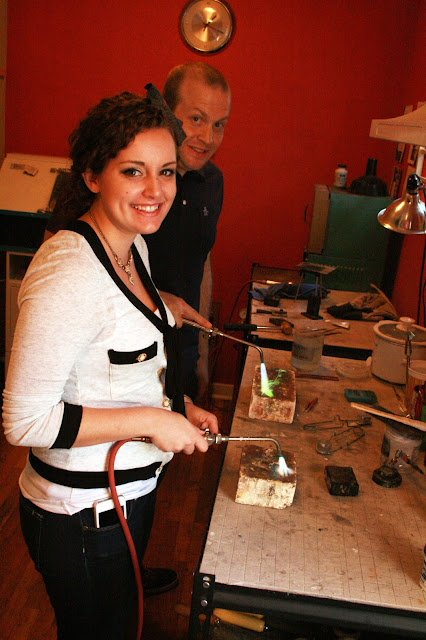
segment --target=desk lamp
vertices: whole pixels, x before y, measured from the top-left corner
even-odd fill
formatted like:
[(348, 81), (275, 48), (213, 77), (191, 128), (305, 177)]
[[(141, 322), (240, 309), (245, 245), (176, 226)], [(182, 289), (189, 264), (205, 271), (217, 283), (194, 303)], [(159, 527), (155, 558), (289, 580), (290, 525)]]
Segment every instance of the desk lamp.
[[(425, 185), (417, 174), (411, 174), (407, 181), (407, 190), (403, 197), (393, 201), (387, 208), (380, 211), (377, 216), (378, 222), (388, 229), (405, 235), (426, 234), (426, 208), (424, 203), (420, 200), (419, 191), (426, 189)], [(422, 254), (423, 256), (420, 277), (419, 292), (417, 314), (417, 323), (419, 323), (420, 317), (420, 311), (421, 293), (426, 251), (426, 243)]]
[(425, 205), (420, 199), (418, 191), (426, 189), (425, 185), (417, 174), (411, 174), (408, 179), (406, 191), (405, 195), (389, 204), (388, 207), (380, 211), (377, 217), (380, 224), (390, 230), (405, 234), (426, 234), (426, 228)]
[[(418, 155), (415, 172), (408, 177), (406, 194), (401, 198), (396, 200), (378, 214), (378, 220), (385, 228), (407, 235), (426, 234), (425, 213), (425, 206), (419, 196), (419, 191), (424, 190), (425, 186), (419, 176), (422, 172), (423, 164), (426, 153), (426, 104), (399, 117), (382, 120), (378, 119), (372, 120), (370, 131), (371, 137), (399, 142), (418, 146)], [(426, 244), (425, 244), (420, 275), (417, 317), (417, 324), (420, 320), (420, 304), (421, 306), (423, 276), (426, 252)]]
[(407, 193), (401, 198), (396, 200), (378, 214), (378, 221), (388, 229), (405, 234), (426, 234), (425, 219), (425, 206), (419, 197), (418, 190), (424, 190), (425, 186), (417, 174), (421, 174), (426, 150), (426, 104), (417, 109), (399, 117), (381, 120), (377, 119), (371, 121), (370, 136), (376, 138), (400, 142), (419, 146), (416, 167), (416, 172), (409, 176), (407, 183)]

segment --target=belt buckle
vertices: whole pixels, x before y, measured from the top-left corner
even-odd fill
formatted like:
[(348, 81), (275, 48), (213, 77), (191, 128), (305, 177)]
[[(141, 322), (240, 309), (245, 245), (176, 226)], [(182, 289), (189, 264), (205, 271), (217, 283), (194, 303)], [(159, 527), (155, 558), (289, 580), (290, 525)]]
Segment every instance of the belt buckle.
[[(107, 526), (106, 523), (102, 524), (102, 515), (113, 510), (115, 511), (115, 506), (112, 498), (108, 498), (96, 501), (95, 501), (93, 505), (94, 513), (94, 520), (96, 528), (100, 528), (103, 526)], [(125, 519), (127, 519), (127, 514), (126, 501), (123, 495), (119, 495), (118, 498), (120, 504), (122, 508)]]

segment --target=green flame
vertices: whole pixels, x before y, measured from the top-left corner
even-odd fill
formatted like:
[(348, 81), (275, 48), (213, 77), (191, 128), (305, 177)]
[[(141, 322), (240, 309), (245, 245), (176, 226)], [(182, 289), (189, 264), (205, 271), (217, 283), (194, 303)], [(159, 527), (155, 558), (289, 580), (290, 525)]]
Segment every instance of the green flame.
[(273, 397), (273, 393), (270, 387), (266, 369), (265, 363), (261, 361), (260, 367), (261, 387), (261, 391), (262, 395), (265, 395), (269, 397)]
[[(282, 369), (278, 370), (276, 378), (273, 380), (269, 380), (267, 376), (265, 364), (261, 363), (261, 393), (269, 397), (274, 397), (274, 387), (279, 385), (281, 379), (286, 370)], [(262, 364), (264, 365), (262, 369)]]

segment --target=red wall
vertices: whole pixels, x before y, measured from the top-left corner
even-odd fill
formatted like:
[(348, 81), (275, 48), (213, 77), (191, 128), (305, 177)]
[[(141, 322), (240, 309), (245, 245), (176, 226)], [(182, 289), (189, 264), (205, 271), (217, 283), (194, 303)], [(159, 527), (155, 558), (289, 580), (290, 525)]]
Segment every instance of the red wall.
[[(425, 236), (408, 236), (404, 238), (397, 276), (394, 288), (393, 301), (398, 311), (406, 315), (416, 318), (417, 314), (422, 259), (425, 246)], [(412, 37), (414, 44), (414, 48), (403, 78), (404, 104), (416, 106), (418, 101), (426, 101), (425, 83), (426, 71), (426, 36), (424, 28), (426, 17), (426, 2), (422, 1), (418, 7), (417, 16), (412, 28)], [(420, 324), (424, 325), (426, 320), (422, 308), (420, 314)], [(422, 175), (426, 176), (426, 161), (425, 159)], [(413, 172), (411, 166), (409, 173)]]
[[(179, 38), (177, 24), (184, 1), (156, 0), (121, 0), (70, 0), (66, 3), (49, 0), (15, 0), (9, 4), (6, 115), (6, 151), (66, 156), (68, 135), (87, 108), (102, 97), (125, 89), (139, 92), (149, 80), (161, 88), (169, 67), (187, 60), (205, 59), (223, 71), (232, 87), (233, 105), (225, 140), (215, 159), (225, 174), (225, 201), (213, 256), (214, 300), (221, 302), (221, 324), (226, 320), (239, 289), (248, 280), (252, 262), (288, 268), (301, 260), (309, 229), (303, 221), (304, 206), (312, 200), (314, 182), (331, 184), (337, 162), (347, 162), (350, 181), (364, 173), (367, 157), (378, 157), (378, 175), (389, 182), (393, 164), (394, 143), (369, 139), (371, 118), (400, 116), (411, 92), (406, 69), (425, 48), (412, 37), (419, 7), (424, 14), (425, 0), (358, 0), (355, 4), (344, 0), (273, 0), (263, 1), (229, 0), (236, 17), (236, 33), (229, 47), (208, 59), (191, 52)], [(411, 66), (412, 99), (426, 99), (416, 93), (424, 78), (423, 72), (414, 83), (415, 71)], [(217, 379), (232, 381), (232, 366), (221, 363)], [(413, 295), (408, 291), (401, 313), (411, 312)], [(245, 291), (240, 306), (245, 306)]]

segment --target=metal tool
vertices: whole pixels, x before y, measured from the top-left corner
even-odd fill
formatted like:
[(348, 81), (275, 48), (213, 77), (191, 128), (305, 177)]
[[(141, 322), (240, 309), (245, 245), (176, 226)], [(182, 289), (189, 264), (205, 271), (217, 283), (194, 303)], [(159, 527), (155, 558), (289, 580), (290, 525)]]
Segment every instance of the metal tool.
[(410, 413), (407, 408), (405, 399), (395, 385), (392, 385), (392, 387), (399, 404), (399, 408), (402, 414), (406, 417), (411, 417)]
[(235, 331), (253, 332), (262, 331), (267, 331), (271, 332), (276, 331), (280, 331), (284, 333), (291, 332), (291, 328), (293, 328), (294, 324), (287, 320), (281, 318), (277, 318), (278, 323), (271, 323), (276, 326), (259, 325), (252, 323), (235, 323), (237, 324), (228, 323), (224, 325), (224, 330)]
[[(217, 328), (213, 327), (211, 328), (207, 328), (195, 322), (183, 318), (183, 324), (191, 326), (204, 332), (210, 335), (208, 337), (215, 337), (218, 335), (225, 338), (241, 343), (254, 348), (258, 350), (260, 357), (261, 363), (264, 363), (264, 358), (262, 349), (257, 345), (247, 341), (237, 338), (226, 333), (222, 332)], [(240, 326), (239, 324), (235, 326)]]
[(424, 475), (423, 471), (418, 465), (411, 461), (411, 459), (403, 451), (398, 449), (395, 453), (394, 457), (387, 464), (392, 467), (396, 464), (398, 458), (401, 458), (405, 463), (409, 465), (414, 469)]
[[(316, 447), (317, 452), (323, 455), (330, 455), (339, 450), (349, 446), (365, 436), (364, 430), (360, 427), (349, 427), (345, 430), (333, 433), (328, 440), (318, 440)], [(344, 439), (344, 443), (340, 444), (340, 439), (345, 433), (352, 434), (352, 439)], [(340, 445), (333, 449), (333, 440)]]
[[(288, 475), (293, 472), (287, 465), (284, 457), (282, 453), (280, 445), (277, 440), (271, 437), (239, 437), (229, 436), (218, 433), (211, 433), (207, 428), (202, 435), (206, 440), (209, 446), (216, 444), (221, 444), (230, 441), (268, 441), (273, 442), (277, 449), (278, 459), (278, 468), (279, 472), (283, 477)], [(147, 436), (140, 436), (132, 438), (132, 440), (147, 443), (151, 443), (152, 439)]]
[(336, 376), (330, 375), (326, 375), (309, 373), (305, 373), (297, 371), (295, 373), (296, 378), (314, 379), (318, 380), (322, 380), (339, 381), (340, 378)]
[(273, 394), (269, 387), (269, 383), (262, 349), (258, 345), (235, 337), (220, 331), (219, 329), (214, 327), (210, 328), (207, 328), (195, 322), (183, 318), (183, 324), (194, 327), (210, 335), (208, 337), (215, 337), (219, 335), (223, 337), (240, 343), (256, 349), (259, 352), (260, 358), (261, 393), (272, 398)]
[[(307, 423), (303, 425), (303, 430), (315, 432), (318, 431), (334, 430), (343, 428), (346, 425), (352, 428), (356, 427), (369, 426), (372, 424), (372, 419), (368, 416), (364, 416), (358, 419), (343, 419), (338, 415), (336, 415), (333, 420), (329, 420)], [(330, 426), (323, 426), (328, 425)]]
[(405, 382), (407, 385), (409, 375), (409, 371), (412, 354), (412, 341), (415, 336), (415, 334), (407, 329), (407, 336), (405, 345), (406, 367), (406, 377)]
[[(337, 414), (332, 422), (332, 420), (307, 423), (303, 426), (303, 430), (315, 432), (317, 431), (334, 430), (329, 438), (325, 440), (319, 440), (316, 445), (316, 451), (322, 455), (329, 455), (343, 448), (351, 445), (365, 435), (363, 427), (370, 426), (372, 422), (371, 417), (362, 417), (358, 419), (342, 419)], [(344, 438), (346, 433), (352, 433), (352, 439)], [(336, 444), (339, 446), (333, 448)]]
[[(279, 319), (280, 321), (278, 325), (263, 325), (247, 324), (241, 325), (241, 330), (253, 332), (260, 332), (264, 331), (271, 332), (280, 332), (286, 335), (291, 335), (294, 324), (289, 321)], [(231, 330), (236, 330), (235, 325), (225, 325), (224, 328)]]
[(306, 412), (313, 410), (314, 406), (315, 407), (318, 402), (318, 397), (317, 397), (308, 402), (303, 411)]
[(281, 475), (286, 476), (290, 474), (291, 470), (286, 463), (279, 444), (277, 440), (271, 437), (253, 437), (243, 436), (239, 437), (233, 436), (229, 436), (218, 433), (212, 433), (207, 430), (204, 435), (209, 445), (215, 444), (219, 444), (230, 441), (268, 441), (273, 442), (277, 449), (278, 457), (278, 465)]
[(267, 314), (273, 316), (279, 316), (281, 317), (287, 315), (287, 311), (283, 309), (270, 310), (268, 309), (258, 309), (257, 308), (256, 313), (263, 314)]

